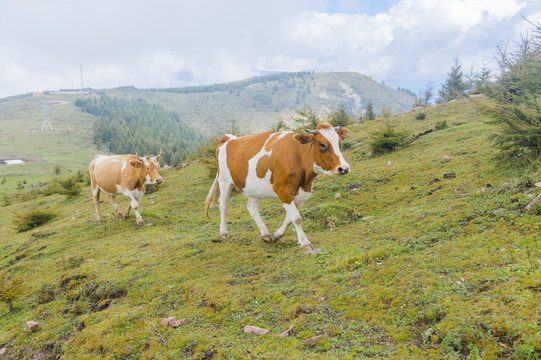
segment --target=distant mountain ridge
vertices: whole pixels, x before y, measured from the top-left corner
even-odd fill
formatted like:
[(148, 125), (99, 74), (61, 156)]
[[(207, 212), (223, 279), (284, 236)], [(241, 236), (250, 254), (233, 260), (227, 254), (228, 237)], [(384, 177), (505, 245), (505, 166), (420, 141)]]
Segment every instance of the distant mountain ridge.
[(158, 103), (179, 113), (181, 120), (191, 125), (203, 134), (208, 136), (220, 133), (227, 129), (233, 118), (249, 133), (267, 130), (281, 118), (287, 119), (303, 106), (308, 105), (318, 113), (325, 114), (338, 108), (343, 104), (346, 110), (357, 119), (365, 110), (367, 104), (371, 101), (377, 114), (384, 107), (390, 107), (392, 114), (410, 110), (415, 99), (410, 92), (396, 90), (373, 80), (369, 77), (355, 72), (328, 72), (324, 73), (304, 72), (294, 72), (292, 73), (279, 73), (255, 77), (233, 82), (211, 85), (156, 89), (137, 89), (130, 86), (103, 91), (108, 95), (122, 97), (140, 97), (148, 101)]

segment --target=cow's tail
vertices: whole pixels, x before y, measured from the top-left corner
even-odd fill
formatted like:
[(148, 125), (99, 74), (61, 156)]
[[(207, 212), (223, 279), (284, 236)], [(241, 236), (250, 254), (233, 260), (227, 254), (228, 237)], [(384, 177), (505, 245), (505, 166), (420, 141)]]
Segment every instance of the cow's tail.
[(213, 203), (217, 192), (218, 186), (218, 174), (217, 174), (213, 183), (206, 198), (205, 203), (206, 210), (206, 214), (209, 219), (211, 219), (209, 215), (209, 210)]

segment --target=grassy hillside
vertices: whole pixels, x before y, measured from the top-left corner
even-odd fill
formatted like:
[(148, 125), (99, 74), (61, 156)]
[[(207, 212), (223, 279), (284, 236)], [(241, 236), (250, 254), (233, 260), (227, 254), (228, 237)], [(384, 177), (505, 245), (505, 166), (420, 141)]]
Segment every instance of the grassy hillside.
[[(76, 97), (72, 95), (48, 95), (39, 97), (27, 97), (16, 100), (0, 102), (0, 125), (3, 129), (0, 133), (0, 159), (25, 159), (31, 161), (25, 164), (11, 165), (0, 165), (0, 179), (6, 178), (6, 182), (0, 185), (0, 194), (5, 192), (10, 194), (16, 191), (17, 183), (28, 188), (33, 186), (37, 182), (47, 182), (51, 177), (55, 166), (60, 164), (61, 174), (69, 173), (84, 169), (98, 151), (91, 139), (91, 131), (94, 120), (93, 116), (82, 112), (72, 105)], [(49, 104), (49, 119), (55, 131), (39, 131), (42, 126), (43, 114), (42, 105)]]
[[(373, 102), (375, 111), (379, 112), (383, 106), (390, 106), (394, 112), (409, 111), (414, 99), (406, 93), (394, 90), (358, 73), (287, 73), (204, 87), (154, 90), (140, 90), (130, 87), (98, 91), (122, 99), (143, 99), (173, 111), (175, 119), (190, 126), (197, 132), (196, 137), (220, 134), (229, 129), (234, 117), (244, 133), (253, 133), (270, 129), (281, 118), (287, 119), (306, 104), (322, 114), (338, 109), (341, 103), (353, 116), (358, 117), (369, 101)], [(92, 127), (97, 117), (81, 111), (74, 103), (81, 95), (53, 94), (37, 97), (26, 95), (0, 99), (0, 121), (3, 131), (0, 135), (0, 159), (25, 158), (33, 162), (15, 166), (0, 165), (0, 195), (13, 193), (22, 187), (28, 188), (39, 182), (47, 182), (55, 166), (59, 165), (64, 175), (84, 168), (96, 153), (109, 153), (107, 148), (98, 149), (92, 141)], [(186, 150), (181, 136), (176, 144), (169, 143), (164, 149), (168, 154), (163, 158), (175, 162), (182, 160)], [(55, 132), (41, 132), (42, 104), (50, 104), (50, 117)], [(146, 146), (135, 138), (128, 152), (144, 153)], [(102, 120), (112, 126), (122, 120), (115, 116), (115, 121)], [(177, 149), (174, 155), (169, 149)], [(1, 184), (3, 177), (7, 182)], [(140, 132), (143, 126), (137, 126)], [(141, 144), (138, 149), (134, 144)]]
[[(302, 210), (304, 228), (313, 245), (325, 251), (317, 256), (302, 257), (292, 228), (276, 245), (261, 242), (242, 195), (234, 194), (228, 215), (231, 238), (218, 244), (219, 211), (211, 210), (212, 222), (205, 217), (203, 202), (211, 182), (201, 161), (179, 170), (162, 171), (165, 184), (141, 201), (141, 215), (151, 226), (136, 228), (133, 214), (127, 222), (107, 216), (103, 225), (95, 221), (89, 188), (72, 200), (56, 195), (0, 208), (0, 269), (7, 270), (10, 279), (22, 281), (22, 292), (12, 312), (0, 301), (0, 349), (6, 348), (5, 359), (37, 358), (42, 359), (335, 359), (382, 358), (405, 359), (533, 359), (541, 357), (541, 252), (538, 215), (522, 211), (538, 191), (533, 185), (538, 174), (515, 175), (496, 170), (491, 157), (495, 152), (486, 137), (490, 129), (471, 101), (465, 100), (426, 109), (427, 119), (418, 122), (412, 112), (394, 118), (399, 127), (410, 128), (412, 136), (430, 129), (444, 119), (450, 127), (421, 136), (408, 147), (377, 158), (368, 156), (368, 135), (383, 125), (377, 121), (351, 126), (350, 149), (343, 152), (353, 171), (345, 177), (317, 177), (313, 196)], [(13, 227), (14, 213), (37, 207), (57, 211), (57, 219), (32, 231), (16, 233)], [(285, 214), (278, 202), (266, 200), (259, 206), (270, 230), (279, 227)], [(161, 327), (160, 319), (172, 316), (190, 321), (176, 329)], [(271, 330), (263, 336), (242, 333), (246, 324)], [(22, 331), (27, 320), (39, 321), (41, 329), (33, 334)], [(310, 347), (303, 340), (325, 334), (327, 338)], [(294, 325), (291, 336), (283, 339), (277, 335)], [(112, 215), (112, 209), (105, 200), (102, 212)], [(326, 225), (329, 220), (337, 225), (333, 232)]]
[(317, 113), (327, 113), (338, 108), (342, 104), (353, 116), (358, 117), (365, 109), (368, 102), (372, 101), (375, 112), (379, 113), (384, 106), (390, 107), (393, 113), (408, 111), (412, 108), (414, 98), (407, 93), (395, 90), (374, 81), (368, 77), (354, 72), (312, 73), (305, 72), (273, 75), (224, 84), (190, 88), (141, 90), (129, 87), (125, 87), (106, 91), (108, 95), (120, 97), (138, 97), (167, 106), (178, 111), (182, 120), (209, 136), (224, 132), (230, 125), (232, 117), (236, 119), (246, 133), (254, 133), (267, 130), (281, 118), (287, 119), (306, 104), (311, 106)]

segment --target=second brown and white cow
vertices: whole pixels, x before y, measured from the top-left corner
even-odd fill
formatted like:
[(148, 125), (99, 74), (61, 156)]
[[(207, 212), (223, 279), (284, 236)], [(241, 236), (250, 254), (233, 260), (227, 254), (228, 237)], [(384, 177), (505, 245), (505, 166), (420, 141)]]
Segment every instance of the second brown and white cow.
[[(138, 225), (143, 225), (144, 222), (139, 212), (139, 201), (144, 193), (147, 184), (160, 184), (163, 180), (159, 173), (159, 159), (161, 155), (161, 150), (159, 155), (155, 156), (154, 155), (142, 157), (135, 155), (120, 155), (112, 156), (98, 155), (90, 162), (89, 169), (94, 206), (95, 206), (97, 220), (103, 223), (103, 218), (100, 211), (100, 190), (109, 195), (109, 201), (114, 208), (118, 217), (123, 219), (127, 219), (131, 208), (133, 208)], [(123, 214), (116, 200), (116, 196), (121, 194), (125, 195), (129, 203)]]
[[(222, 237), (228, 237), (226, 218), (227, 205), (233, 185), (248, 198), (247, 208), (257, 225), (263, 240), (275, 241), (281, 238), (289, 225), (293, 222), (301, 248), (308, 250), (314, 249), (301, 227), (301, 217), (299, 210), (311, 195), (313, 179), (320, 173), (331, 175), (343, 175), (351, 171), (340, 150), (341, 141), (350, 133), (348, 129), (332, 126), (322, 122), (315, 130), (307, 130), (308, 134), (299, 134), (291, 132), (266, 132), (250, 136), (238, 137), (231, 135), (223, 136), (216, 150), (217, 164), (217, 174), (205, 202), (207, 215), (219, 185), (220, 192), (219, 205), (221, 215), (220, 232)], [(286, 217), (281, 227), (271, 235), (258, 212), (258, 201), (264, 198), (279, 198), (286, 211)]]

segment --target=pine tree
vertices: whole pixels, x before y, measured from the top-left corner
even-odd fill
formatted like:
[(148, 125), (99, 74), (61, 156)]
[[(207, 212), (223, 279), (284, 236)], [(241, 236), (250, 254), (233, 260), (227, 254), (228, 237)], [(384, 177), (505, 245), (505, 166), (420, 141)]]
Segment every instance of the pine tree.
[(492, 136), (500, 150), (503, 159), (516, 166), (532, 166), (537, 169), (541, 164), (541, 108), (539, 104), (541, 91), (541, 26), (537, 25), (530, 34), (522, 37), (522, 41), (514, 52), (509, 52), (507, 45), (498, 47), (497, 59), (500, 73), (496, 78), (496, 82), (488, 88), (487, 94), (494, 102), (489, 105), (485, 106), (485, 110), (493, 119), (492, 123), (499, 127), (499, 131)]
[(454, 64), (448, 74), (448, 78), (444, 84), (442, 84), (442, 88), (439, 92), (439, 97), (437, 101), (439, 103), (447, 102), (453, 100), (461, 98), (464, 96), (469, 87), (467, 82), (464, 79), (462, 68), (460, 61), (457, 54), (454, 60)]
[(348, 114), (343, 103), (341, 103), (338, 109), (333, 111), (329, 114), (328, 115), (326, 120), (332, 125), (335, 126), (346, 126), (352, 123), (353, 121), (352, 117)]
[(372, 100), (369, 100), (369, 101), (366, 106), (366, 109), (364, 118), (368, 120), (375, 120), (377, 116), (376, 115), (374, 111), (373, 106)]

